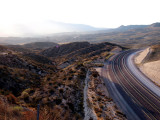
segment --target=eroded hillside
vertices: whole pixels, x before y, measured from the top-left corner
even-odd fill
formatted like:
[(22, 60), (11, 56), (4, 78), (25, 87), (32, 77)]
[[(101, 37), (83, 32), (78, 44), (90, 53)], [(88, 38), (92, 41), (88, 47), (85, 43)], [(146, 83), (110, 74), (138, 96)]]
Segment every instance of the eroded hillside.
[[(24, 51), (20, 52), (21, 49), (16, 50), (7, 48), (1, 51), (0, 58), (0, 86), (1, 101), (0, 99), (1, 108), (5, 110), (0, 113), (1, 118), (14, 119), (36, 119), (36, 113), (37, 105), (40, 104), (40, 120), (44, 119), (45, 120), (59, 119), (63, 120), (68, 119), (72, 120), (81, 119), (85, 118), (84, 105), (84, 90), (85, 82), (87, 71), (91, 70), (95, 67), (102, 67), (104, 61), (114, 54), (114, 51), (120, 51), (126, 48), (124, 48), (115, 44), (105, 43), (91, 44), (87, 42), (75, 42), (77, 43), (72, 43), (61, 45), (47, 49), (43, 51), (39, 50), (39, 51), (32, 50), (25, 52)], [(126, 119), (124, 115), (114, 106), (114, 111), (110, 117), (110, 113), (101, 112), (103, 109), (101, 108), (104, 103), (103, 101), (113, 102), (111, 99), (102, 95), (102, 101), (94, 102), (101, 107), (97, 108), (95, 106), (95, 111), (100, 111), (96, 114), (100, 118), (105, 118), (109, 119), (116, 118)], [(98, 96), (97, 90), (95, 91), (94, 87), (92, 88), (95, 93), (95, 98), (98, 99), (97, 94)], [(96, 83), (97, 78), (92, 80), (92, 81)], [(94, 74), (90, 78), (95, 78)], [(109, 108), (105, 107), (106, 111)]]
[(135, 59), (135, 61), (138, 65), (141, 71), (153, 81), (156, 85), (160, 86), (160, 75), (159, 77), (160, 69), (160, 45), (158, 44), (156, 45), (150, 46), (150, 47), (142, 51)]

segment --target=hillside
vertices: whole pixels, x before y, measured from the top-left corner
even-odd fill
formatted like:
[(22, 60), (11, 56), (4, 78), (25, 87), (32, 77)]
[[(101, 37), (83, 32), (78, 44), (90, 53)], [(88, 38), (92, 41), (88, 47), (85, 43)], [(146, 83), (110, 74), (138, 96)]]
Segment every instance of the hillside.
[[(5, 51), (5, 54), (0, 54), (0, 58), (1, 76), (0, 80), (1, 86), (1, 90), (5, 90), (9, 92), (12, 92), (15, 96), (19, 95), (22, 91), (23, 90), (29, 87), (39, 85), (41, 81), (40, 80), (48, 73), (50, 69), (52, 70), (56, 70), (56, 68), (52, 63), (52, 61), (44, 57), (44, 58), (36, 56), (36, 55), (30, 57), (29, 54), (25, 54), (23, 55), (11, 50), (8, 51), (10, 52)], [(52, 68), (49, 69), (49, 67), (45, 66), (44, 67), (44, 62), (41, 62), (41, 60), (46, 62), (45, 63), (46, 64), (51, 65)], [(41, 64), (43, 63), (43, 65)], [(38, 59), (35, 59), (36, 58)]]
[(151, 24), (151, 27), (160, 27), (160, 23), (156, 22), (158, 23), (155, 23)]
[(90, 45), (90, 43), (86, 42), (72, 42), (74, 43), (64, 44), (63, 44), (59, 46), (47, 49), (41, 52), (43, 53), (40, 54), (50, 57), (56, 57), (65, 55), (75, 51), (83, 48), (91, 46)]
[(156, 85), (160, 86), (160, 75), (159, 77), (160, 69), (160, 45), (158, 44), (156, 45), (150, 46), (150, 47), (146, 49), (138, 55), (135, 59), (135, 61), (138, 65), (138, 66), (142, 72), (152, 80)]
[(140, 29), (148, 27), (150, 25), (130, 25), (126, 26), (122, 25), (115, 30), (120, 31), (125, 31), (133, 29)]
[[(94, 69), (94, 67), (102, 67), (104, 61), (114, 54), (114, 51), (121, 51), (126, 48), (124, 48), (115, 44), (106, 43), (92, 44), (85, 42), (76, 42), (60, 45), (59, 47), (55, 47), (44, 50), (46, 56), (41, 55), (34, 51), (30, 52), (22, 52), (14, 51), (8, 48), (6, 48), (10, 51), (4, 54), (0, 54), (0, 86), (0, 117), (10, 119), (19, 119), (23, 118), (24, 120), (36, 118), (36, 112), (37, 106), (40, 102), (40, 120), (44, 120), (47, 116), (50, 119), (68, 119), (73, 120), (78, 119), (82, 119), (85, 117), (84, 104), (84, 88), (87, 84), (85, 82), (86, 75), (89, 71), (89, 77), (94, 83), (98, 87), (102, 82), (98, 76), (98, 73)], [(99, 119), (104, 118), (104, 119), (109, 118), (111, 119), (115, 117), (121, 119), (126, 119), (124, 114), (119, 111), (112, 99), (108, 96), (104, 96), (99, 88), (91, 90), (97, 95), (100, 94), (97, 98), (92, 100), (97, 104), (93, 106), (96, 114), (95, 114)], [(101, 107), (104, 100), (106, 105), (112, 103), (111, 109)], [(4, 115), (7, 111), (7, 116)], [(92, 120), (92, 116), (87, 116), (90, 117)], [(101, 82), (96, 82), (97, 80)], [(58, 56), (57, 51), (59, 54)], [(112, 111), (109, 110), (112, 109)]]
[(23, 52), (28, 53), (32, 51), (32, 50), (22, 47), (24, 46), (18, 45), (7, 45), (5, 46), (14, 51), (25, 53)]
[(93, 54), (93, 56), (100, 53), (105, 51), (109, 51), (111, 48), (109, 47), (113, 46), (111, 47), (115, 46), (119, 46), (118, 45), (109, 43), (107, 42), (95, 44), (91, 44), (88, 42), (72, 42), (74, 43), (65, 44), (58, 46), (60, 47), (55, 47), (47, 49), (41, 52), (42, 55), (50, 57), (58, 57), (62, 56), (60, 57), (64, 56), (62, 57), (66, 56), (70, 57), (84, 55)]
[(106, 42), (94, 44), (91, 44), (87, 42), (72, 42), (74, 43), (70, 43), (62, 45), (61, 44), (58, 48), (56, 47), (50, 48), (45, 50), (39, 53), (42, 55), (48, 57), (50, 57), (56, 61), (57, 61), (58, 66), (59, 64), (62, 69), (65, 65), (65, 67), (70, 65), (77, 61), (83, 60), (84, 57), (84, 59), (88, 59), (92, 57), (95, 59), (100, 57), (97, 55), (100, 55), (104, 53), (105, 55), (109, 55), (109, 52), (114, 49), (118, 49), (123, 50), (127, 48), (125, 48), (115, 44), (113, 44)]
[(22, 45), (24, 48), (33, 49), (44, 49), (56, 46), (59, 44), (52, 42), (32, 42), (34, 43), (29, 43)]
[(10, 52), (11, 51), (8, 47), (1, 45), (0, 46), (0, 54), (4, 54)]
[[(103, 42), (105, 41), (114, 43), (130, 47), (137, 47), (137, 48), (149, 45), (153, 45), (159, 43), (160, 43), (160, 27), (158, 27), (157, 23), (155, 24), (153, 24), (143, 27), (128, 29), (127, 26), (121, 27), (117, 29), (123, 28), (122, 29), (124, 29), (122, 30), (119, 31), (115, 29), (115, 31), (92, 35), (90, 35), (90, 39), (92, 42), (103, 41)], [(126, 30), (124, 30), (125, 29), (126, 27)]]
[(34, 51), (35, 52), (36, 51), (40, 51), (51, 47), (58, 46), (58, 44), (53, 42), (32, 42), (34, 43), (30, 43), (22, 45), (5, 45), (5, 46), (14, 51), (25, 53), (32, 53)]

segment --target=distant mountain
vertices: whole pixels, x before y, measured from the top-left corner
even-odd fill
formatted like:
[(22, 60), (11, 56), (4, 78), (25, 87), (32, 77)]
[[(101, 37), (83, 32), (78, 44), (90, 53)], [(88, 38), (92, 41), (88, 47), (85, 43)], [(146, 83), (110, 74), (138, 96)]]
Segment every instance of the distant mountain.
[(158, 22), (156, 23), (151, 24), (151, 27), (160, 27), (160, 23)]
[(120, 31), (128, 30), (141, 28), (145, 28), (149, 26), (150, 25), (126, 25), (128, 26), (121, 25), (121, 26), (114, 30), (122, 30)]
[[(0, 43), (17, 44), (25, 44), (35, 42), (50, 42), (61, 43), (78, 42), (87, 41), (96, 43), (99, 42), (110, 42), (123, 45), (132, 46), (142, 46), (160, 43), (160, 23), (154, 23), (150, 25), (135, 25), (121, 26), (117, 28), (113, 29), (101, 30), (97, 29), (97, 31), (87, 32), (76, 32), (62, 33), (50, 34), (46, 36), (30, 37), (0, 37)], [(87, 29), (85, 25), (84, 26), (79, 25), (71, 26), (74, 24), (65, 24), (62, 26), (65, 26), (67, 28), (72, 28), (72, 30), (78, 28), (76, 27), (81, 26), (81, 30), (85, 28), (86, 29)], [(63, 24), (61, 23), (56, 23), (59, 24)]]
[(76, 24), (66, 23), (58, 22), (50, 21), (50, 24), (54, 26), (57, 26), (58, 29), (58, 27), (62, 29), (62, 32), (79, 32), (94, 31), (102, 29), (100, 28), (96, 28), (88, 25), (80, 24)]

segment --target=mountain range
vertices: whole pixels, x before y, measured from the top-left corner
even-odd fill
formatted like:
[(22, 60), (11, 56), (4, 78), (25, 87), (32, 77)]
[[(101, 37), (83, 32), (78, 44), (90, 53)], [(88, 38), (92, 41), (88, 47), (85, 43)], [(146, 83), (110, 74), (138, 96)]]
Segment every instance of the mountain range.
[[(111, 29), (102, 29), (91, 27), (91, 26), (76, 24), (56, 23), (57, 24), (62, 27), (62, 26), (67, 29), (73, 32), (56, 33), (52, 33), (47, 35), (44, 34), (40, 36), (20, 37), (0, 37), (0, 43), (3, 44), (12, 44), (16, 45), (19, 44), (23, 44), (35, 42), (47, 42), (64, 43), (80, 41), (87, 41), (95, 43), (96, 42), (110, 42), (123, 45), (136, 46), (147, 45), (151, 44), (158, 43), (160, 42), (160, 23), (157, 22), (150, 25), (131, 25), (125, 26), (123, 25), (117, 28)], [(76, 32), (76, 30), (78, 31), (80, 32)]]

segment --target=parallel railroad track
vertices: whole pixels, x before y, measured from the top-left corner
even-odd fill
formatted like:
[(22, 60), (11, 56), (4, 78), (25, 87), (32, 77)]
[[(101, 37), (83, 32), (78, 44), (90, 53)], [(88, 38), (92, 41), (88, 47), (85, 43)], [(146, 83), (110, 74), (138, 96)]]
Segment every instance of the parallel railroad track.
[[(146, 120), (160, 120), (160, 97), (158, 96), (149, 89), (148, 88), (147, 86), (143, 85), (144, 84), (140, 82), (137, 77), (132, 74), (127, 65), (127, 57), (134, 51), (127, 51), (122, 53), (121, 53), (111, 58), (109, 63), (107, 66), (107, 75), (106, 75), (110, 82), (116, 86), (116, 88), (119, 92), (126, 102), (139, 118), (139, 119)], [(114, 94), (113, 89), (110, 84), (110, 88), (112, 89), (112, 93)]]

